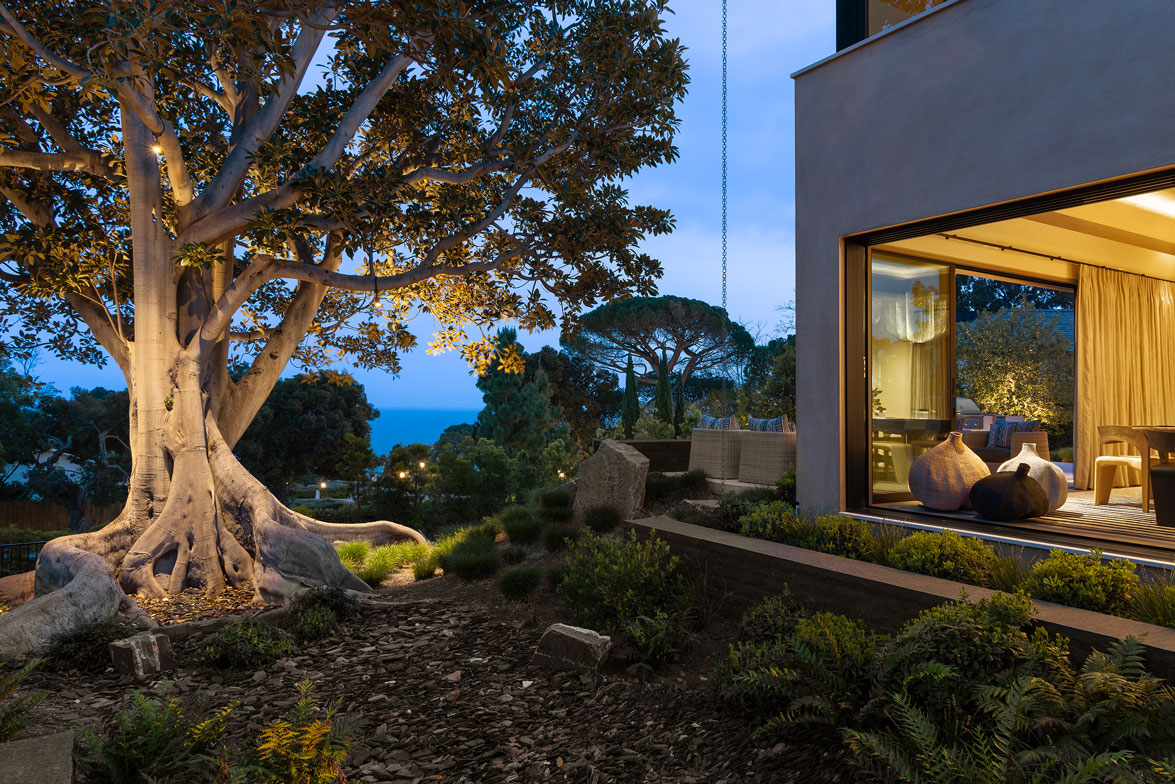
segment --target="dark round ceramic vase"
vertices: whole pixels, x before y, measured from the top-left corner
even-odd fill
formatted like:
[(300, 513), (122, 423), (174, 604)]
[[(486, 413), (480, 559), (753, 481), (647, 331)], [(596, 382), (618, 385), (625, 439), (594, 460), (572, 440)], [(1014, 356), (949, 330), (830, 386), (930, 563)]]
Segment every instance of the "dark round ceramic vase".
[(969, 497), (970, 506), (983, 518), (994, 521), (1006, 522), (1045, 515), (1048, 511), (1049, 504), (1047, 495), (1041, 485), (1029, 475), (1030, 465), (1021, 462), (1015, 471), (1000, 471), (973, 484)]

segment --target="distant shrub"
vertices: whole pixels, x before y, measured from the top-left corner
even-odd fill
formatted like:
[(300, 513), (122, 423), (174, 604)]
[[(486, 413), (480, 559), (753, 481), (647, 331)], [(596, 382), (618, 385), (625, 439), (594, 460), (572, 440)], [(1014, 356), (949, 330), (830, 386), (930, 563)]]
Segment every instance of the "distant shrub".
[(70, 535), (68, 530), (44, 531), (11, 527), (0, 527), (0, 544), (5, 544), (48, 541), (60, 537)]
[[(46, 696), (45, 691), (32, 695), (26, 694), (19, 697), (14, 696), (16, 690), (31, 671), (39, 665), (40, 661), (32, 661), (20, 669), (8, 674), (0, 674), (0, 743), (6, 743), (19, 738), (27, 722), (28, 715)], [(0, 662), (0, 670), (5, 665)]]
[(542, 572), (536, 567), (521, 567), (504, 571), (499, 579), (499, 586), (502, 592), (509, 600), (520, 600), (526, 598), (537, 588), (542, 581)]
[(566, 573), (558, 588), (560, 594), (571, 608), (591, 626), (613, 632), (625, 632), (632, 640), (640, 658), (649, 663), (661, 662), (680, 651), (688, 637), (690, 626), (696, 614), (698, 601), (695, 586), (686, 578), (680, 559), (670, 554), (667, 543), (653, 536), (643, 541), (632, 531), (628, 536), (614, 538), (590, 534), (572, 546), (566, 561)]
[(572, 497), (566, 492), (559, 488), (548, 488), (535, 491), (533, 495), (533, 503), (540, 511), (549, 512), (557, 510), (571, 510), (573, 501)]
[(227, 625), (209, 637), (203, 649), (203, 659), (215, 666), (231, 668), (256, 668), (273, 663), (278, 659), (293, 653), (294, 649), (289, 635), (262, 622), (251, 618), (246, 618), (238, 622)]
[(598, 505), (585, 510), (583, 522), (586, 527), (598, 533), (609, 533), (623, 522), (623, 516), (615, 507), (608, 505)]
[(1033, 567), (1025, 586), (1032, 597), (1090, 610), (1121, 615), (1129, 610), (1133, 593), (1138, 589), (1139, 579), (1133, 563), (1123, 560), (1104, 561), (1098, 551), (1086, 554), (1076, 554), (1054, 549), (1046, 559), (1037, 562)]
[(100, 673), (112, 665), (108, 648), (111, 642), (128, 637), (139, 631), (135, 626), (112, 617), (90, 623), (73, 631), (56, 637), (51, 643), (45, 654), (44, 669), (54, 671), (76, 671), (86, 673)]
[(457, 544), (449, 555), (446, 562), (446, 572), (450, 571), (465, 580), (483, 579), (494, 575), (499, 569), (498, 559), (492, 541), (481, 537), (471, 537)]
[(746, 643), (763, 643), (772, 642), (792, 633), (797, 621), (807, 614), (806, 610), (793, 598), (785, 585), (780, 594), (768, 597), (745, 611), (740, 619), (737, 635), (738, 641)]
[(136, 691), (132, 693), (130, 705), (116, 713), (99, 734), (85, 728), (86, 744), (75, 755), (75, 763), (82, 781), (128, 784), (150, 781), (210, 781), (219, 767), (221, 741), (237, 702), (208, 713), (185, 705), (175, 698), (150, 697)]
[(528, 552), (524, 547), (512, 546), (504, 549), (501, 554), (502, 560), (509, 565), (516, 565), (521, 563), (527, 559)]
[(507, 537), (510, 542), (519, 545), (526, 545), (535, 543), (539, 540), (544, 524), (532, 510), (523, 506), (512, 506), (502, 511), (497, 518), (504, 528)]
[(898, 542), (890, 551), (890, 566), (907, 571), (983, 586), (989, 582), (992, 569), (997, 559), (994, 550), (984, 542), (976, 538), (964, 537), (954, 532), (933, 532), (923, 531), (911, 535)]
[(566, 548), (569, 541), (573, 542), (579, 539), (580, 530), (574, 527), (565, 525), (549, 525), (542, 531), (542, 540), (544, 548), (549, 552), (557, 552)]

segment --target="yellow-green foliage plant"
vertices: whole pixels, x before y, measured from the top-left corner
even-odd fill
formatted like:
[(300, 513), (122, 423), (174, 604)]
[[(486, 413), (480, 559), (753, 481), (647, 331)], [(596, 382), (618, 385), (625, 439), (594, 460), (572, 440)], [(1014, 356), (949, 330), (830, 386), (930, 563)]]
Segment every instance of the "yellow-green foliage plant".
[(1099, 551), (1077, 554), (1054, 549), (1047, 558), (1035, 564), (1025, 585), (1030, 595), (1036, 598), (1100, 612), (1122, 615), (1128, 612), (1134, 594), (1138, 589), (1140, 581), (1133, 563), (1120, 559), (1104, 560)]
[(340, 703), (333, 702), (321, 710), (313, 693), (313, 683), (304, 680), (298, 687), (299, 697), (288, 717), (271, 721), (262, 728), (256, 751), (256, 777), (252, 780), (277, 784), (331, 784), (345, 781), (342, 765), (349, 753), (348, 733), (336, 721)]
[(985, 585), (989, 583), (997, 558), (993, 549), (983, 541), (970, 537), (964, 537), (954, 532), (923, 531), (913, 534), (897, 542), (891, 549), (889, 555), (890, 566), (911, 572), (978, 585)]

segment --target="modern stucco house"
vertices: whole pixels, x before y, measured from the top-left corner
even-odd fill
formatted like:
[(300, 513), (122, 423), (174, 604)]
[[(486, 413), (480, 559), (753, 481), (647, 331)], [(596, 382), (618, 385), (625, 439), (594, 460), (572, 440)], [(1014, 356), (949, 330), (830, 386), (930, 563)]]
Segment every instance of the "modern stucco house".
[[(811, 511), (873, 509), (896, 495), (874, 475), (875, 439), (900, 440), (902, 428), (922, 439), (944, 436), (955, 424), (953, 292), (959, 275), (991, 276), (1076, 292), (1075, 485), (1088, 488), (1101, 424), (1175, 425), (1175, 195), (1175, 3), (1165, 0), (950, 0), (925, 11), (925, 0), (838, 0), (838, 52), (796, 73), (796, 230), (799, 459), (800, 504)], [(886, 420), (901, 421), (898, 429), (879, 423), (872, 401), (886, 394)]]

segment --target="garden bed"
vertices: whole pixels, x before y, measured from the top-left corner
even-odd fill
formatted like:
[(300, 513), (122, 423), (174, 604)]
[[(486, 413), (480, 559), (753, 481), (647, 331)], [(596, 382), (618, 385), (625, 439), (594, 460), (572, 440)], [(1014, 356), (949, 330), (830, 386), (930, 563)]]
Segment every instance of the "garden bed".
[(299, 646), (298, 653), (259, 670), (222, 670), (198, 662), (201, 640), (189, 637), (176, 643), (181, 668), (144, 684), (108, 672), (94, 676), (34, 671), (25, 684), (50, 693), (31, 718), (38, 734), (73, 728), (75, 720), (94, 728), (128, 703), (132, 689), (183, 697), (197, 696), (213, 707), (241, 700), (227, 738), (245, 738), (251, 725), (280, 716), (294, 703), (298, 682), (311, 679), (321, 701), (342, 700), (341, 717), (355, 729), (355, 743), (345, 771), (350, 782), (402, 782), (432, 780), (459, 782), (556, 781), (729, 782), (788, 781), (788, 770), (804, 771), (795, 780), (812, 781), (812, 759), (801, 762), (787, 748), (759, 748), (751, 738), (749, 726), (717, 710), (700, 675), (708, 672), (713, 658), (695, 659), (692, 665), (656, 675), (554, 673), (529, 664), (546, 621), (556, 616), (554, 594), (545, 589), (525, 604), (506, 602), (490, 583), (445, 577), (378, 594), (377, 601), (327, 639)]
[[(971, 602), (997, 593), (991, 589), (913, 573), (884, 566), (685, 523), (666, 517), (629, 521), (628, 526), (645, 537), (652, 531), (669, 543), (673, 552), (686, 556), (702, 578), (713, 606), (726, 617), (735, 618), (747, 607), (787, 586), (796, 598), (815, 609), (855, 616), (876, 630), (890, 633), (924, 610), (965, 595)], [(1129, 636), (1142, 637), (1152, 671), (1167, 678), (1175, 676), (1175, 629), (1037, 600), (1037, 623), (1071, 639), (1073, 653), (1081, 659), (1095, 647), (1101, 648)]]

